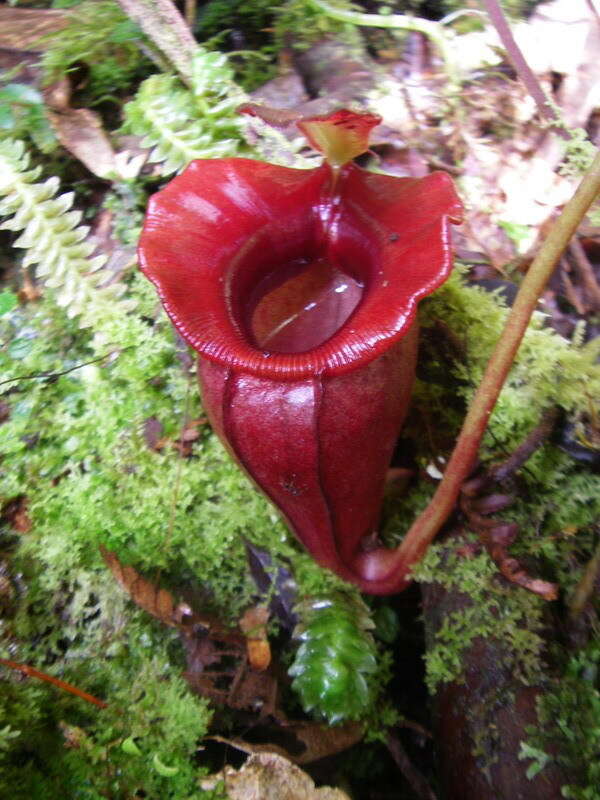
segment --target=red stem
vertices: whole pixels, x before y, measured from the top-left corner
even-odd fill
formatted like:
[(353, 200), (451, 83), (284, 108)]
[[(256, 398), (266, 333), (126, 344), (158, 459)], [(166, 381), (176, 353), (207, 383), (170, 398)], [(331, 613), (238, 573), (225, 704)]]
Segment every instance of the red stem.
[(394, 550), (378, 549), (359, 556), (353, 567), (361, 576), (359, 580), (364, 590), (379, 594), (385, 594), (403, 590), (410, 582), (410, 569), (422, 557), (430, 543), (453, 510), (462, 485), (472, 471), (484, 432), (540, 296), (559, 259), (586, 213), (600, 191), (600, 153), (598, 153), (578, 188), (557, 219), (525, 276), (500, 338), (491, 356), (482, 379), (477, 389), (442, 480), (428, 506), (411, 526), (400, 546)]
[(52, 684), (63, 690), (68, 692), (101, 708), (107, 708), (109, 704), (87, 693), (72, 685), (43, 672), (39, 671), (31, 666), (23, 664), (19, 664), (10, 660), (0, 658), (0, 664), (4, 666), (20, 672), (28, 676), (42, 680)]

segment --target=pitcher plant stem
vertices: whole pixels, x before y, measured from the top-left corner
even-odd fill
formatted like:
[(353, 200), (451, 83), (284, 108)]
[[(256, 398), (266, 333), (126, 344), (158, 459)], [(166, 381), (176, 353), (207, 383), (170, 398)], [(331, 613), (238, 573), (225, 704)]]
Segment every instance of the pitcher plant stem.
[(511, 367), (539, 298), (551, 275), (558, 260), (590, 207), (600, 192), (600, 152), (598, 152), (575, 193), (562, 211), (533, 261), (522, 283), (501, 335), (491, 356), (482, 379), (475, 393), (443, 477), (430, 503), (409, 529), (402, 543), (395, 552), (395, 566), (407, 574), (412, 566), (421, 558), (427, 547), (449, 516), (457, 500), (461, 487), (473, 468), (484, 432)]

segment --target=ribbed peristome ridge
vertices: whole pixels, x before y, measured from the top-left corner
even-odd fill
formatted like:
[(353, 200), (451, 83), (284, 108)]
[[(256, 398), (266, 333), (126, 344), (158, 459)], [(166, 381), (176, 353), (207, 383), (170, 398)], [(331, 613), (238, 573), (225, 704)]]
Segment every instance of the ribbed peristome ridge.
[[(336, 181), (328, 163), (311, 170), (298, 170), (241, 159), (216, 159), (193, 162), (188, 169), (152, 198), (139, 248), (141, 268), (157, 287), (168, 314), (183, 337), (203, 356), (228, 367), (271, 378), (297, 381), (313, 375), (338, 375), (376, 358), (406, 333), (415, 317), (417, 302), (447, 279), (451, 266), (449, 222), (461, 216), (461, 205), (446, 173), (434, 173), (422, 179), (403, 179), (369, 173), (352, 164), (341, 169)], [(305, 352), (272, 352), (255, 346), (244, 322), (244, 308), (262, 280), (297, 259), (322, 257), (363, 286), (362, 299), (348, 320), (326, 341)]]

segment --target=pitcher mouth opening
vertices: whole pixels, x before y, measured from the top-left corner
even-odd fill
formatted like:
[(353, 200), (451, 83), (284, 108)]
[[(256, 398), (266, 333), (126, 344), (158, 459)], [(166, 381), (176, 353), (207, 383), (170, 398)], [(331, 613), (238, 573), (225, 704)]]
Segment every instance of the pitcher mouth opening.
[(182, 337), (204, 358), (229, 368), (276, 380), (295, 381), (321, 375), (342, 375), (374, 360), (410, 331), (419, 300), (443, 283), (450, 271), (449, 223), (458, 206), (449, 177), (439, 172), (418, 180), (370, 174), (351, 163), (341, 169), (332, 195), (332, 169), (326, 164), (311, 171), (285, 168), (244, 159), (218, 159), (195, 163), (152, 198), (138, 250), (142, 271), (155, 283), (166, 310)]
[(308, 352), (324, 344), (336, 334), (349, 320), (361, 302), (365, 288), (365, 283), (341, 269), (324, 256), (308, 256), (297, 258), (281, 265), (265, 265), (263, 276), (249, 292), (244, 302), (239, 304), (241, 315), (240, 326), (245, 333), (249, 344), (262, 352), (281, 354), (294, 354)]

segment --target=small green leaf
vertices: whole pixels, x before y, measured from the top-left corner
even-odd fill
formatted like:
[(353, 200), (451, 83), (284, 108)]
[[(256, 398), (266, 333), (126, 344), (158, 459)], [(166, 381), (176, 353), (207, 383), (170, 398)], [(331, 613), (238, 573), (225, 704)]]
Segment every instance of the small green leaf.
[(16, 295), (8, 289), (4, 289), (0, 294), (0, 316), (10, 311), (16, 307), (18, 303), (18, 299)]
[(164, 777), (172, 777), (179, 772), (179, 767), (165, 765), (160, 759), (157, 753), (155, 753), (152, 759), (153, 766), (157, 773)]
[(19, 360), (24, 358), (30, 354), (33, 348), (33, 340), (24, 338), (15, 338), (9, 346), (8, 351), (9, 356), (14, 359)]
[(526, 776), (528, 780), (532, 780), (543, 768), (544, 765), (540, 762), (533, 761), (529, 766), (526, 771)]
[(526, 777), (531, 780), (544, 769), (545, 766), (551, 761), (551, 757), (548, 754), (536, 747), (532, 746), (526, 742), (521, 742), (521, 748), (518, 756), (520, 760), (532, 759), (532, 763), (528, 767), (526, 771)]
[(141, 756), (142, 754), (141, 750), (139, 749), (134, 740), (133, 737), (128, 737), (122, 742), (121, 747), (122, 750), (129, 755), (136, 756)]
[(526, 251), (534, 237), (535, 233), (531, 226), (513, 222), (500, 220), (498, 224), (505, 232), (516, 247), (519, 253)]
[(373, 617), (375, 624), (375, 636), (386, 643), (391, 643), (397, 638), (400, 627), (397, 613), (393, 609), (388, 606), (382, 606), (375, 611)]

